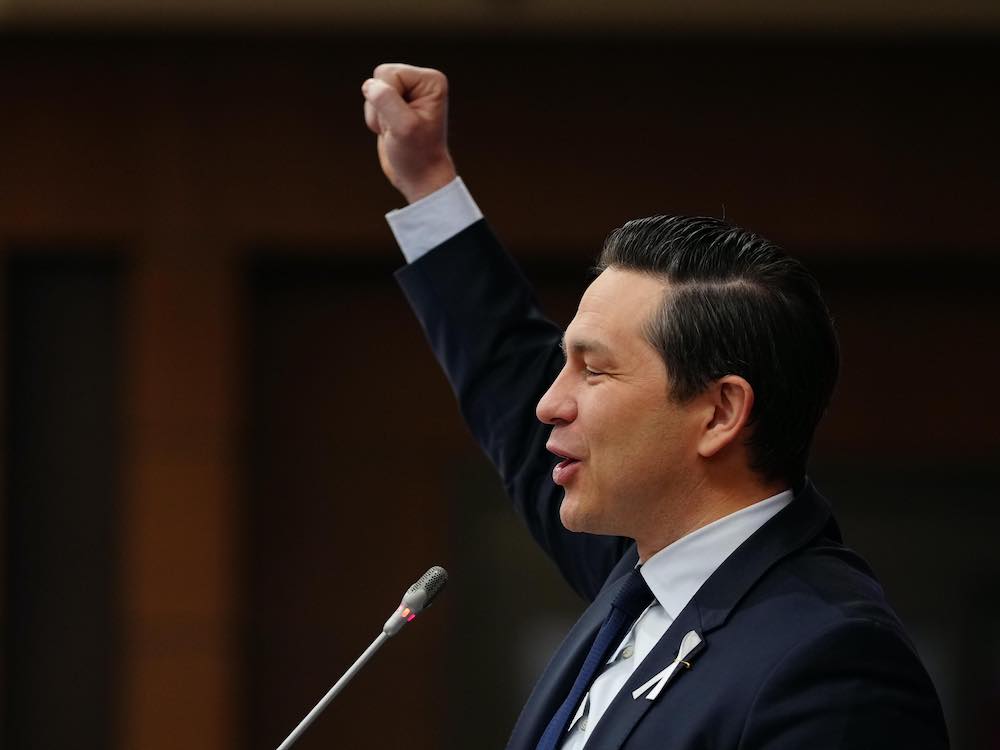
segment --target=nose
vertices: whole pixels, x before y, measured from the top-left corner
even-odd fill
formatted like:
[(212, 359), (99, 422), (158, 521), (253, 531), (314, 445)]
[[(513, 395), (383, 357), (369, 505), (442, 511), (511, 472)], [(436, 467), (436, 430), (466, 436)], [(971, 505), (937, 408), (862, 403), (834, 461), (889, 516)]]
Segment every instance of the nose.
[(536, 407), (536, 416), (541, 422), (555, 426), (569, 423), (576, 419), (577, 413), (577, 405), (568, 378), (568, 369), (565, 365), (559, 374), (539, 401)]

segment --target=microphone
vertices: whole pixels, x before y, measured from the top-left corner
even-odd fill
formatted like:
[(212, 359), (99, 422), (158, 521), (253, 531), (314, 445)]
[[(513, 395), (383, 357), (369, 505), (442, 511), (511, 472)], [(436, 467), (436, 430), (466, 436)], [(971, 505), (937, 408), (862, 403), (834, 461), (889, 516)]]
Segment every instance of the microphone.
[(448, 581), (448, 573), (441, 566), (433, 566), (416, 581), (404, 594), (397, 610), (387, 619), (382, 632), (281, 744), (276, 750), (287, 750), (298, 740), (308, 727), (361, 669), (381, 646), (430, 605)]
[(437, 595), (444, 587), (448, 579), (448, 573), (440, 566), (433, 566), (405, 592), (398, 609), (386, 622), (383, 629), (383, 634), (390, 637), (399, 632), (405, 624), (413, 620), (421, 612), (429, 606)]

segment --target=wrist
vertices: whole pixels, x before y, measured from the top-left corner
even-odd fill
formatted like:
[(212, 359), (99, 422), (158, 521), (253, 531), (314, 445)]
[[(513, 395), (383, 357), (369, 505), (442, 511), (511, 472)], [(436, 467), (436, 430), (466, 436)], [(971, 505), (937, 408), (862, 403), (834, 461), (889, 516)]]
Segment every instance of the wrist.
[(457, 177), (457, 173), (451, 160), (448, 156), (445, 161), (426, 171), (421, 175), (419, 180), (407, 181), (401, 181), (397, 187), (408, 203), (412, 204), (449, 184)]

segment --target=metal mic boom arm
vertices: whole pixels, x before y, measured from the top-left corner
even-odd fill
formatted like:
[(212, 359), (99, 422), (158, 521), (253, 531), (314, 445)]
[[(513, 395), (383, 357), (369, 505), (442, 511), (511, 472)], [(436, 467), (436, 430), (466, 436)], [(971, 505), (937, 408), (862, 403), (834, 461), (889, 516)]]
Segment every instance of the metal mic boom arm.
[(404, 625), (414, 619), (420, 612), (429, 607), (435, 597), (444, 587), (447, 581), (447, 572), (439, 566), (433, 566), (419, 580), (410, 587), (404, 595), (398, 609), (386, 622), (382, 632), (279, 746), (276, 750), (287, 750), (298, 740), (308, 727), (353, 678), (387, 640), (401, 630)]

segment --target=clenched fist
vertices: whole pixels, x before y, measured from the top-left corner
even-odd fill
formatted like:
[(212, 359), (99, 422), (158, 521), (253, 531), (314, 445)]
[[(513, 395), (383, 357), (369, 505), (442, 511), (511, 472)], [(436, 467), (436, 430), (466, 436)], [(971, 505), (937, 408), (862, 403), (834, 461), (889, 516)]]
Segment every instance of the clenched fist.
[(448, 81), (440, 71), (401, 64), (382, 64), (375, 68), (372, 77), (362, 84), (366, 125), (378, 136), (377, 147), (380, 164), (387, 178), (411, 203), (446, 185), (456, 177), (456, 171), (447, 147), (447, 115)]

